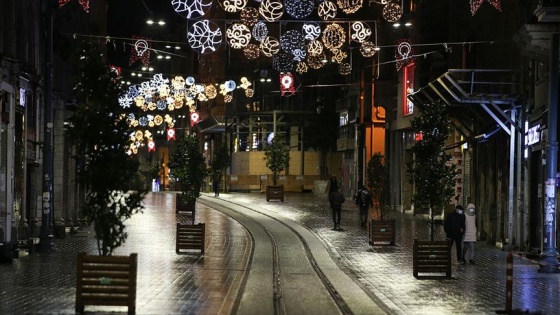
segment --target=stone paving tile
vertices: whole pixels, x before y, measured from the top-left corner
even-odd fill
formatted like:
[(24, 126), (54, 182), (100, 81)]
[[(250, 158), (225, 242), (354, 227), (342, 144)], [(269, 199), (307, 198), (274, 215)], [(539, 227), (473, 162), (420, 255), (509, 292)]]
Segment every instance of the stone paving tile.
[[(476, 266), (453, 264), (452, 279), (440, 278), (428, 278), (416, 279), (412, 274), (412, 244), (414, 238), (429, 239), (428, 227), (424, 221), (409, 214), (394, 213), (390, 215), (397, 220), (396, 246), (370, 246), (365, 230), (360, 229), (358, 211), (350, 199), (343, 205), (342, 222), (343, 232), (331, 230), (332, 224), (331, 213), (326, 200), (326, 196), (315, 196), (309, 193), (297, 194), (287, 193), (284, 203), (271, 202), (267, 203), (260, 193), (245, 193), (232, 196), (224, 195), (223, 198), (233, 198), (237, 202), (245, 202), (274, 212), (301, 223), (319, 236), (331, 251), (337, 262), (366, 289), (377, 296), (390, 310), (392, 314), (495, 314), (495, 310), (503, 310), (505, 306), (505, 294), (506, 252), (482, 242), (476, 242)], [(560, 314), (560, 274), (538, 274), (538, 266), (535, 262), (516, 256), (514, 260), (514, 276), (513, 309), (539, 311), (543, 314)], [(436, 232), (436, 239), (446, 239), (441, 226)]]

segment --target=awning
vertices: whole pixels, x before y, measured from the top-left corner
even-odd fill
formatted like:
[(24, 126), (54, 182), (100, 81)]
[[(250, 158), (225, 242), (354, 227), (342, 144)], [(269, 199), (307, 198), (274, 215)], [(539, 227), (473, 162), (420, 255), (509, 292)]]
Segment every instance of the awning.
[(223, 116), (212, 116), (208, 118), (201, 121), (194, 126), (198, 128), (200, 132), (211, 133), (221, 133), (225, 132), (225, 125), (223, 121)]

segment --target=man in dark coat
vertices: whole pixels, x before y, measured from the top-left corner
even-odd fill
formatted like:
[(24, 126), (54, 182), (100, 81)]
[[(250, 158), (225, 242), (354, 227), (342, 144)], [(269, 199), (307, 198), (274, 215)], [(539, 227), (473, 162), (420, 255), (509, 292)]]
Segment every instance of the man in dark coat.
[(360, 214), (361, 228), (365, 229), (367, 224), (367, 220), (368, 212), (369, 208), (373, 206), (373, 201), (370, 193), (366, 187), (362, 185), (358, 192), (356, 194), (355, 198), (355, 202), (358, 206), (360, 210)]
[(338, 187), (334, 191), (330, 193), (329, 197), (329, 201), (332, 211), (334, 230), (340, 230), (341, 213), (341, 209), (343, 202), (344, 204), (345, 199), (344, 195), (339, 191)]
[(451, 241), (452, 247), (455, 242), (457, 256), (457, 260), (460, 264), (464, 264), (462, 257), (462, 241), (465, 230), (465, 222), (466, 218), (463, 212), (463, 208), (460, 204), (456, 206), (456, 211), (447, 215), (444, 222), (444, 228), (447, 238)]

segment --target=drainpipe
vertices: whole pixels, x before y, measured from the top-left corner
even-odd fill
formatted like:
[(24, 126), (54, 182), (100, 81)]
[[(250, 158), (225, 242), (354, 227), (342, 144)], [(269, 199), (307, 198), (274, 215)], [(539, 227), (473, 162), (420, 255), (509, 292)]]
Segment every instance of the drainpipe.
[(545, 199), (543, 237), (543, 249), (539, 261), (539, 267), (538, 271), (541, 273), (558, 273), (560, 265), (557, 260), (556, 239), (556, 184), (558, 147), (557, 138), (558, 90), (558, 83), (559, 34), (554, 32), (551, 36), (549, 90), (548, 128), (548, 136), (546, 144), (546, 168)]

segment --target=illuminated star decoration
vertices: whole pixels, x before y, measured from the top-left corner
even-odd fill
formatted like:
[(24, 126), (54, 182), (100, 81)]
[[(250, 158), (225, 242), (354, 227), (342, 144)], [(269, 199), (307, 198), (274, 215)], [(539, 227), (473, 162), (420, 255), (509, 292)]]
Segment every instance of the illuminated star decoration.
[(148, 65), (150, 56), (151, 48), (151, 39), (138, 36), (132, 34), (132, 37), (135, 41), (134, 45), (131, 50), (129, 61), (129, 65), (132, 65), (135, 61), (140, 60), (144, 65)]
[[(89, 13), (89, 8), (90, 8), (89, 4), (89, 0), (78, 0), (79, 3), (82, 7), (85, 12)], [(59, 7), (61, 7), (67, 4), (71, 0), (59, 0), (58, 3), (59, 3)]]
[(472, 16), (474, 16), (484, 1), (485, 3), (485, 1), (489, 3), (496, 9), (499, 11), (501, 11), (501, 7), (500, 0), (470, 0), (470, 7)]
[(289, 96), (293, 95), (295, 93), (294, 84), (294, 79), (293, 74), (289, 73), (281, 73), (280, 75), (280, 79), (281, 87), (280, 85), (281, 91), (281, 95), (285, 97), (285, 94), (289, 93), (288, 97)]

